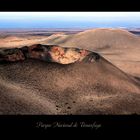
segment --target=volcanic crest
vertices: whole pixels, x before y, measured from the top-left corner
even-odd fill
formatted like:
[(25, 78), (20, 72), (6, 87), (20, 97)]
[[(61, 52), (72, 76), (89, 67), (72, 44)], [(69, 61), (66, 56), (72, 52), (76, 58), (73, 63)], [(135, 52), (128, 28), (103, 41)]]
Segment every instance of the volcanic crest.
[(0, 62), (11, 62), (22, 61), (26, 59), (36, 59), (48, 62), (54, 62), (62, 64), (68, 64), (76, 62), (85, 61), (89, 61), (91, 62), (99, 59), (100, 58), (99, 54), (84, 49), (74, 48), (68, 48), (62, 47), (55, 45), (46, 45), (37, 44), (30, 46), (26, 46), (19, 48), (12, 48), (6, 49), (1, 48), (0, 51)]

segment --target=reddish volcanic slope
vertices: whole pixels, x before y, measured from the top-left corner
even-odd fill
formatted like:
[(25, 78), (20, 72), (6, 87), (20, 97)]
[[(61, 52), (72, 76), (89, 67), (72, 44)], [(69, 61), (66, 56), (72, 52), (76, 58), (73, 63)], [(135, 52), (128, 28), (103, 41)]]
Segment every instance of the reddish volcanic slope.
[(0, 114), (131, 114), (135, 113), (140, 114), (140, 83), (132, 77), (122, 71), (98, 54), (87, 50), (75, 48), (67, 48), (54, 45), (47, 45), (35, 44), (37, 45), (27, 46), (19, 48), (5, 49), (1, 47), (0, 52)]

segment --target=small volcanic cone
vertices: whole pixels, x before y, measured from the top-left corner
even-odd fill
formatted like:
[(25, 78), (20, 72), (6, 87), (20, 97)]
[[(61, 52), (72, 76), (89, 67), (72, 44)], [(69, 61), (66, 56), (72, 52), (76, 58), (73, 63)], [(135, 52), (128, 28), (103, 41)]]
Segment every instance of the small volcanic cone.
[(0, 114), (49, 114), (53, 115), (68, 114), (80, 114), (85, 115), (90, 114), (94, 115), (95, 114), (140, 114), (140, 84), (134, 79), (129, 75), (125, 73), (119, 69), (100, 55), (94, 52), (82, 49), (74, 48), (67, 48), (54, 45), (46, 45), (36, 44), (31, 46), (27, 46), (20, 48), (4, 49), (0, 49)]

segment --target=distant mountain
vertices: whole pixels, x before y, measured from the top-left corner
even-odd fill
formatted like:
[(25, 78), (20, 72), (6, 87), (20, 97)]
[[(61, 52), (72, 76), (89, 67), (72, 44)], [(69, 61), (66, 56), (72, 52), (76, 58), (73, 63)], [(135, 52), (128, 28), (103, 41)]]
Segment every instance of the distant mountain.
[(99, 28), (101, 29), (97, 29), (87, 30), (76, 34), (70, 35), (63, 35), (57, 34), (50, 36), (44, 41), (41, 43), (46, 44), (55, 44), (63, 46), (71, 47), (75, 47), (77, 46), (81, 48), (93, 50), (105, 49), (112, 48), (112, 49), (116, 48), (120, 49), (119, 48), (123, 49), (127, 48), (140, 47), (140, 38), (137, 36), (125, 30), (119, 29), (103, 29)]

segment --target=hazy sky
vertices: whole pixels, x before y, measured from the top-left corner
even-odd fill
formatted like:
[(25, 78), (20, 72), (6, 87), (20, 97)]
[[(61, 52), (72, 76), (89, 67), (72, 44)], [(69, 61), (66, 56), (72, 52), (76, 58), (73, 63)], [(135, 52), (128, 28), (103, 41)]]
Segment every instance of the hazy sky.
[(136, 28), (140, 27), (140, 12), (0, 12), (0, 28), (80, 28), (109, 27), (136, 27)]

